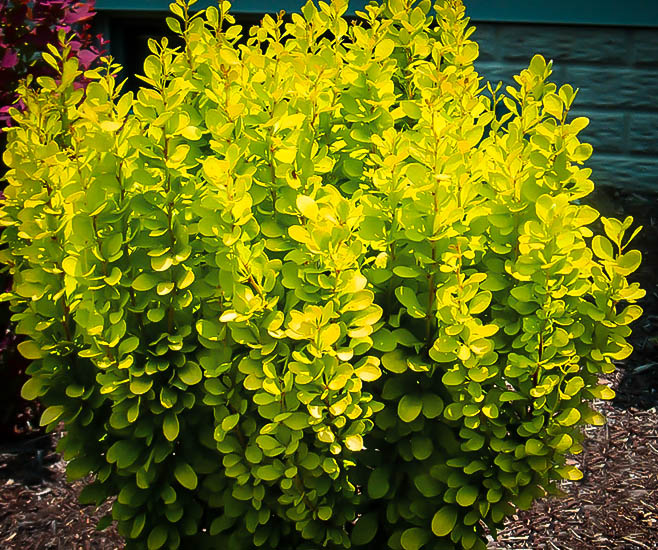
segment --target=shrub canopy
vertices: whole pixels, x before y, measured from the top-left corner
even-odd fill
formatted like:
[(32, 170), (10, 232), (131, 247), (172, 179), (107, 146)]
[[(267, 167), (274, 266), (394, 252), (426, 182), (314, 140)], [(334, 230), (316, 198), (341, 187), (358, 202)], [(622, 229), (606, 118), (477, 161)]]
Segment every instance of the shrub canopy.
[(228, 2), (193, 15), (182, 1), (172, 4), (168, 26), (182, 37), (183, 48), (152, 40), (139, 92), (122, 94), (114, 65), (84, 75), (93, 81), (82, 91), (71, 86), (79, 71), (76, 61), (53, 49), (47, 61), (60, 70), (60, 79), (41, 78), (41, 91), (20, 90), (27, 107), (10, 133), (8, 189), (0, 211), (5, 246), (0, 257), (15, 277), (10, 299), (18, 332), (28, 336), (20, 351), (33, 361), (24, 394), (48, 404), (41, 422), (51, 428), (64, 421), (68, 433), (60, 444), (71, 479), (96, 474), (81, 499), (97, 504), (118, 493), (112, 514), (132, 548), (372, 548), (374, 544), (397, 550), (485, 548), (482, 520), (495, 531), (516, 507), (527, 507), (563, 478), (578, 479), (581, 474), (564, 457), (581, 450), (581, 425), (604, 423), (589, 401), (614, 395), (597, 378), (630, 353), (628, 324), (640, 315), (638, 284), (626, 281), (641, 261), (639, 252), (628, 250), (630, 220), (602, 219), (606, 237), (589, 229), (599, 213), (578, 201), (592, 192), (591, 171), (581, 166), (593, 150), (576, 137), (588, 120), (567, 118), (576, 92), (548, 82), (552, 67), (537, 55), (505, 91), (485, 85), (472, 66), (479, 52), (460, 1), (418, 2), (392, 1), (369, 5), (354, 24), (347, 24), (344, 1), (306, 5), (288, 20), (268, 16), (244, 38), (228, 12)]

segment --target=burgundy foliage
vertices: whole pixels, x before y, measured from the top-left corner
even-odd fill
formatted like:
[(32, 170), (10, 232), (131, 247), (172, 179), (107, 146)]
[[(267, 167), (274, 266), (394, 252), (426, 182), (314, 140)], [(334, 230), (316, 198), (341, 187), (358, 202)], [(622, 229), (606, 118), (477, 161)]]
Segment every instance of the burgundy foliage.
[(0, 126), (4, 127), (10, 124), (9, 109), (16, 101), (15, 91), (18, 81), (30, 74), (36, 77), (46, 75), (52, 76), (52, 70), (40, 57), (40, 53), (46, 50), (48, 44), (58, 45), (58, 32), (63, 31), (69, 35), (74, 32), (74, 38), (71, 43), (72, 55), (78, 58), (82, 68), (90, 68), (103, 55), (105, 43), (101, 35), (94, 36), (91, 32), (91, 21), (95, 13), (93, 0), (86, 2), (75, 2), (71, 0), (0, 0)]

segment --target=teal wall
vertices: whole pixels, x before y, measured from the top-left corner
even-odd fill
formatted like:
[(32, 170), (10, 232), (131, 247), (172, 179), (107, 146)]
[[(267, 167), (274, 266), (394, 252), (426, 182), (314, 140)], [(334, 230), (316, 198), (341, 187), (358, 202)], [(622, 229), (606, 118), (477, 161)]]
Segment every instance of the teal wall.
[[(567, 0), (466, 0), (470, 15), (474, 20), (487, 21), (542, 23), (559, 23), (644, 26), (650, 25), (658, 26), (658, 0)], [(298, 0), (233, 0), (232, 11), (246, 13), (262, 13), (283, 10), (288, 11), (297, 11), (306, 1)], [(96, 0), (97, 10), (120, 11), (167, 11), (170, 2), (166, 0)], [(368, 2), (364, 0), (350, 1), (350, 12), (360, 9)], [(218, 4), (216, 0), (200, 0), (196, 6), (201, 7)]]
[(650, 188), (658, 191), (658, 28), (613, 27), (475, 22), (476, 30), (472, 38), (480, 44), (480, 57), (476, 66), (481, 75), (488, 80), (512, 83), (512, 77), (524, 67), (536, 52), (554, 61), (552, 80), (559, 84), (568, 83), (579, 89), (574, 105), (573, 116), (589, 116), (590, 124), (580, 136), (594, 146), (594, 155), (587, 164), (594, 170), (592, 178), (597, 185), (624, 186), (634, 190)]

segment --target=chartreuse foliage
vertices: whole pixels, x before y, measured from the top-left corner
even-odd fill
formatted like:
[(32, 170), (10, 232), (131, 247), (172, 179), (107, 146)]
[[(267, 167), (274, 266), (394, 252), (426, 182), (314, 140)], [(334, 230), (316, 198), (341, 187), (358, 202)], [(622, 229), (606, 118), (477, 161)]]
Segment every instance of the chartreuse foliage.
[(59, 443), (72, 479), (96, 475), (81, 497), (94, 504), (118, 494), (112, 513), (130, 548), (297, 549), (309, 548), (484, 549), (482, 520), (495, 530), (515, 507), (526, 507), (562, 479), (579, 479), (579, 470), (566, 464), (565, 455), (580, 452), (581, 425), (604, 423), (588, 403), (614, 394), (597, 379), (630, 353), (628, 325), (642, 313), (634, 303), (644, 292), (626, 279), (639, 265), (641, 253), (628, 249), (630, 220), (603, 219), (604, 237), (589, 229), (599, 213), (578, 202), (594, 188), (583, 162), (592, 151), (576, 137), (588, 120), (567, 120), (575, 90), (548, 83), (551, 67), (538, 55), (506, 91), (484, 87), (473, 67), (478, 51), (459, 0), (414, 3), (398, 0), (369, 5), (354, 25), (347, 25), (343, 0), (306, 6), (288, 22), (268, 16), (244, 40), (225, 3), (192, 16), (183, 1), (173, 4), (169, 25), (185, 42), (179, 50), (151, 40), (140, 92), (123, 94), (114, 79), (115, 65), (85, 75), (94, 81), (84, 90), (73, 90), (76, 62), (54, 52), (49, 60), (63, 73), (61, 82), (43, 78), (41, 91), (20, 90), (27, 108), (10, 134), (7, 198), (2, 202), (3, 260), (16, 281), (9, 298), (32, 376), (22, 392), (48, 405), (41, 422), (51, 428), (64, 421), (68, 435)]

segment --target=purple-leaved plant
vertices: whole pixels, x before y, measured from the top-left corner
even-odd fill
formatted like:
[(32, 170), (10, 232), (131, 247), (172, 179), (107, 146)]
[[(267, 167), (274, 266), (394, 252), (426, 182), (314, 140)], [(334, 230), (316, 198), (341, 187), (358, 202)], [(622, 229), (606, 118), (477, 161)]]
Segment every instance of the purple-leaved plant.
[(4, 127), (12, 123), (8, 112), (16, 100), (16, 88), (19, 81), (29, 75), (37, 77), (45, 75), (52, 76), (54, 71), (41, 58), (40, 54), (46, 50), (48, 44), (59, 44), (58, 34), (63, 31), (68, 35), (73, 34), (73, 39), (70, 44), (71, 54), (79, 59), (81, 67), (87, 69), (93, 66), (104, 52), (105, 42), (101, 35), (93, 35), (91, 31), (91, 21), (95, 13), (93, 0), (86, 2), (75, 2), (71, 0), (0, 0), (0, 126)]

